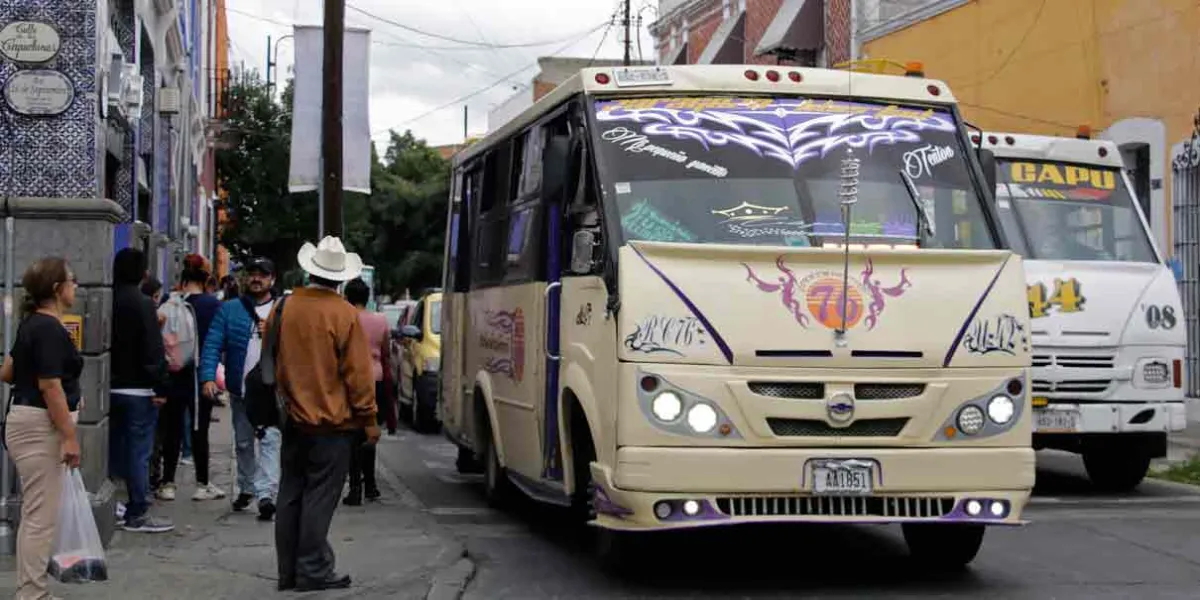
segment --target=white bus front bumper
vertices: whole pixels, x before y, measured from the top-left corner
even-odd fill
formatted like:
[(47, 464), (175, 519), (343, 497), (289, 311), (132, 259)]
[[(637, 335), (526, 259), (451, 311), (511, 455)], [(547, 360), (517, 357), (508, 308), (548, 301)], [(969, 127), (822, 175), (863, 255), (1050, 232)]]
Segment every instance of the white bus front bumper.
[(1110, 402), (1066, 403), (1057, 399), (1052, 405), (1034, 408), (1034, 432), (1040, 435), (1044, 434), (1117, 433), (1151, 433), (1181, 431), (1187, 426), (1186, 401), (1144, 402), (1126, 403)]

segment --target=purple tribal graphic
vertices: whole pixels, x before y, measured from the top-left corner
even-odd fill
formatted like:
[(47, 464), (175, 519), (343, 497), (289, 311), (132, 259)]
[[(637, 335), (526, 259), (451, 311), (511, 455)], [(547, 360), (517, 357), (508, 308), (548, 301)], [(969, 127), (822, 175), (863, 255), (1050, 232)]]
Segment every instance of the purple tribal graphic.
[(878, 279), (872, 279), (874, 273), (872, 260), (868, 258), (866, 266), (862, 274), (862, 283), (870, 299), (868, 307), (868, 314), (865, 321), (869, 329), (873, 329), (877, 323), (879, 315), (883, 312), (886, 302), (885, 295), (892, 298), (901, 296), (906, 288), (911, 287), (911, 283), (907, 278), (906, 269), (901, 268), (901, 280), (897, 285), (887, 288), (882, 287)]
[(732, 99), (719, 106), (715, 99), (709, 99), (714, 106), (706, 108), (670, 108), (655, 106), (624, 108), (619, 101), (600, 105), (595, 118), (602, 123), (641, 123), (640, 134), (650, 137), (667, 137), (679, 140), (688, 139), (699, 142), (706, 150), (718, 146), (736, 145), (761, 156), (777, 159), (795, 168), (812, 159), (823, 157), (842, 147), (871, 150), (876, 146), (920, 142), (924, 131), (956, 133), (955, 124), (949, 115), (933, 111), (863, 103), (802, 100), (777, 100), (768, 105), (761, 101)]
[(803, 327), (808, 327), (808, 317), (804, 314), (801, 302), (798, 296), (798, 281), (794, 272), (784, 265), (783, 256), (779, 256), (775, 262), (782, 275), (777, 278), (778, 284), (769, 283), (763, 280), (756, 275), (749, 265), (742, 263), (747, 272), (747, 280), (755, 283), (759, 290), (768, 293), (780, 292), (781, 303), (793, 316), (797, 323)]
[(485, 326), (479, 336), (479, 347), (492, 355), (486, 359), (482, 369), (490, 373), (506, 375), (518, 383), (523, 379), (525, 361), (525, 338), (524, 317), (521, 309), (517, 308), (513, 311), (492, 310), (485, 313)]

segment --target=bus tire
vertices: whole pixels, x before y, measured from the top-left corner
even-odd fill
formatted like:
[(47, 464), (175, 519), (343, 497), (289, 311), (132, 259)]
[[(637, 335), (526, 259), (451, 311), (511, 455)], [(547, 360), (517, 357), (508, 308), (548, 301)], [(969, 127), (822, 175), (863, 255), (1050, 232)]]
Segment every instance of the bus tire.
[(974, 560), (982, 544), (986, 527), (982, 525), (963, 524), (918, 523), (906, 523), (902, 525), (903, 534), (911, 556), (915, 561), (927, 567), (942, 570), (961, 570)]
[[(510, 505), (515, 494), (515, 487), (509, 479), (504, 468), (501, 464), (495, 439), (490, 424), (485, 424), (483, 440), (485, 446), (483, 455), (484, 461), (484, 491), (487, 502), (494, 508), (504, 508)], [(484, 415), (485, 421), (488, 416)]]
[(595, 483), (592, 478), (590, 466), (596, 458), (596, 453), (590, 430), (581, 411), (577, 409), (571, 411), (571, 442), (574, 492), (571, 498), (571, 506), (572, 520), (581, 525), (587, 525), (597, 516), (593, 505)]
[(459, 474), (479, 474), (483, 472), (481, 462), (471, 449), (459, 445), (457, 448), (456, 469)]
[(1151, 462), (1149, 455), (1134, 448), (1127, 448), (1122, 450), (1092, 450), (1083, 452), (1083, 462), (1089, 478), (1095, 487), (1104, 492), (1128, 492), (1137, 487), (1145, 478)]
[(638, 533), (601, 528), (596, 528), (594, 532), (594, 554), (601, 568), (613, 575), (627, 575), (640, 564), (639, 555), (640, 542), (646, 541), (639, 539)]

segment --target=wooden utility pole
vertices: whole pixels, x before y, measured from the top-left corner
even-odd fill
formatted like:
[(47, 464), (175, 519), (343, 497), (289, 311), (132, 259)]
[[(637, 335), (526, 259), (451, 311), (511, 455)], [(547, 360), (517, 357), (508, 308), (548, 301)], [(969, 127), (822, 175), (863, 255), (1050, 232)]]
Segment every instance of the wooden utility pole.
[(625, 67), (631, 65), (631, 48), (632, 44), (631, 35), (630, 0), (624, 0), (623, 9), (624, 45), (624, 54), (623, 63)]
[(343, 109), (343, 57), (345, 26), (345, 0), (324, 0), (323, 57), (323, 75), (321, 160), (323, 175), (321, 203), (324, 210), (324, 229), (321, 233), (322, 237), (329, 235), (343, 237), (343, 135), (342, 113)]

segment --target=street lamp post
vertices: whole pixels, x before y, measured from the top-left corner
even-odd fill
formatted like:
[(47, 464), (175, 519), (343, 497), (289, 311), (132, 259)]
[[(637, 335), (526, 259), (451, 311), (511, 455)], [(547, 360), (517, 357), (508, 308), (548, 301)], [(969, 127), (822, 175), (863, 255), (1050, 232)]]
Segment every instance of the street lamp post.
[(285, 40), (294, 38), (294, 35), (290, 34), (278, 38), (272, 46), (270, 36), (268, 36), (268, 50), (266, 76), (266, 85), (269, 94), (273, 85), (271, 78), (272, 69), (278, 66), (277, 60), (278, 58), (278, 45)]

